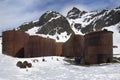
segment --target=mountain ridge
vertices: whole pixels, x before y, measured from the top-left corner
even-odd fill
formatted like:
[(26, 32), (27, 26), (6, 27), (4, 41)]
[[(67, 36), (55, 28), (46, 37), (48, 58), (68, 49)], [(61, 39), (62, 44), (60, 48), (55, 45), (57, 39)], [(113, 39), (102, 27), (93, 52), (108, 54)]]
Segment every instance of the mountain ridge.
[[(66, 36), (74, 33), (77, 34), (82, 34), (82, 35), (92, 31), (101, 30), (105, 27), (110, 27), (108, 26), (114, 25), (120, 22), (120, 7), (119, 7), (112, 9), (104, 9), (100, 11), (92, 11), (90, 12), (82, 11), (75, 7), (72, 8), (74, 9), (72, 9), (68, 12), (66, 17), (65, 17), (58, 12), (54, 11), (48, 11), (43, 14), (39, 19), (40, 20), (34, 21), (32, 21), (28, 23), (24, 24), (23, 24), (16, 29), (18, 30), (22, 30), (27, 32), (29, 30), (36, 27), (35, 33), (33, 33), (37, 35), (41, 34), (46, 35), (51, 35), (53, 36), (57, 34), (58, 35), (59, 35), (64, 32), (66, 31), (67, 35)], [(118, 28), (119, 29), (120, 31), (120, 28)]]
[(54, 39), (58, 42), (64, 42), (68, 40), (71, 35), (72, 34), (76, 34), (83, 35), (90, 32), (95, 31), (106, 29), (107, 29), (114, 32), (113, 37), (113, 45), (119, 46), (118, 47), (118, 48), (113, 50), (115, 51), (113, 52), (118, 53), (120, 48), (120, 36), (119, 38), (120, 34), (120, 7), (119, 7), (112, 9), (104, 9), (100, 11), (92, 11), (90, 12), (82, 11), (75, 7), (68, 12), (68, 13), (66, 17), (62, 15), (58, 12), (54, 11), (48, 11), (41, 16), (38, 21), (32, 21), (28, 23), (22, 25), (17, 28), (17, 30), (22, 30), (31, 35), (37, 35), (49, 38), (53, 38)]
[[(105, 27), (109, 26), (114, 25), (120, 22), (120, 15), (119, 17), (120, 13), (120, 7), (113, 9), (105, 9), (101, 11), (89, 12), (87, 12), (81, 16), (74, 19), (72, 19), (68, 17), (67, 16), (69, 23), (70, 21), (70, 25), (74, 28), (76, 29), (79, 28), (78, 30), (79, 30), (83, 33), (91, 32), (92, 31), (96, 30), (100, 30), (104, 27)], [(79, 23), (79, 26), (77, 28), (75, 27), (76, 23), (78, 25)]]

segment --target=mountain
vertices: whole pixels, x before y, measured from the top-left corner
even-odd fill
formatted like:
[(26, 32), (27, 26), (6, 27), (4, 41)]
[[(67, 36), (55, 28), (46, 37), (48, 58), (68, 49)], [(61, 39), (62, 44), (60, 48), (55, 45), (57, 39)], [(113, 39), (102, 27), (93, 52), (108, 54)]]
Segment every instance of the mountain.
[(93, 11), (91, 12), (81, 11), (77, 8), (74, 8), (68, 12), (67, 16), (67, 20), (68, 20), (70, 24), (72, 29), (75, 33), (76, 34), (83, 34), (83, 35), (90, 32), (100, 30), (107, 29), (114, 32), (113, 35), (113, 45), (117, 46), (119, 48), (114, 48), (113, 50), (114, 54), (119, 54), (120, 52), (120, 7), (118, 7), (114, 9), (105, 9), (101, 11)]
[(91, 12), (81, 11), (77, 8), (74, 8), (68, 12), (67, 17), (68, 20), (71, 26), (75, 33), (77, 33), (81, 32), (85, 34), (86, 33), (96, 30), (100, 30), (105, 27), (110, 27), (108, 26), (114, 25), (120, 22), (120, 7), (113, 9), (105, 9), (101, 11), (93, 11)]
[(33, 21), (29, 23), (25, 23), (21, 25), (21, 26), (16, 29), (20, 30), (25, 31), (30, 34), (33, 35), (41, 35), (39, 34), (46, 36), (46, 37), (50, 37), (55, 39), (59, 41), (60, 40), (67, 40), (71, 33), (74, 33), (70, 26), (69, 22), (67, 21), (66, 17), (65, 17), (59, 13), (54, 11), (48, 11), (42, 15), (39, 19), (38, 21)]
[(120, 21), (120, 7), (119, 7), (112, 9), (104, 9), (100, 11), (93, 11), (89, 12), (85, 11), (82, 11), (75, 7), (72, 8), (74, 9), (72, 9), (68, 12), (66, 17), (65, 17), (59, 13), (55, 11), (48, 11), (41, 16), (38, 21), (32, 21), (28, 23), (25, 23), (18, 27), (17, 30), (20, 30), (25, 31), (31, 35), (37, 35), (49, 38), (53, 38), (54, 39), (58, 42), (64, 42), (68, 40), (71, 34), (81, 34), (83, 35), (90, 32), (100, 30), (107, 29), (114, 32), (113, 37), (113, 45), (118, 46), (118, 48), (114, 49), (115, 54), (120, 53)]
[(84, 11), (80, 11), (78, 8), (74, 7), (73, 8), (73, 9), (68, 12), (67, 17), (70, 19), (74, 19), (79, 18), (84, 14), (88, 12)]
[[(105, 9), (101, 11), (93, 11), (89, 12), (85, 11), (82, 11), (75, 7), (72, 8), (74, 9), (71, 9), (68, 13), (66, 17), (65, 17), (59, 13), (54, 11), (48, 11), (42, 15), (39, 19), (40, 20), (34, 21), (30, 21), (32, 22), (22, 24), (22, 25), (17, 28), (19, 30), (25, 31), (30, 34), (33, 35), (34, 33), (34, 35), (38, 34), (38, 35), (40, 34), (49, 35), (53, 36), (57, 34), (58, 35), (62, 35), (60, 34), (66, 32), (66, 36), (71, 34), (72, 33), (80, 34), (84, 34), (92, 31), (99, 30), (103, 29), (104, 27), (108, 27), (112, 25), (114, 25), (120, 22), (120, 7), (113, 9)], [(119, 33), (120, 31), (120, 27), (118, 27)]]

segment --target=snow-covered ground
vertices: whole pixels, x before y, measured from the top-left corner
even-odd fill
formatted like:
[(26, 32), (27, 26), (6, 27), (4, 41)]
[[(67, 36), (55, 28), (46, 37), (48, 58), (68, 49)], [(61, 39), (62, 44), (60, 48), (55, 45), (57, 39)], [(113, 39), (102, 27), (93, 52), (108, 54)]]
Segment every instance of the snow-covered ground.
[[(53, 57), (53, 60), (52, 57), (45, 57), (46, 62), (42, 62), (42, 59), (44, 58), (27, 58), (23, 59), (15, 58), (1, 54), (1, 51), (0, 54), (0, 80), (120, 80), (120, 65), (119, 63), (102, 65), (86, 66), (73, 65), (69, 63), (65, 62), (63, 57)], [(17, 67), (16, 66), (17, 61), (26, 61), (31, 62), (33, 66), (32, 68), (22, 69), (21, 69)], [(34, 59), (38, 59), (40, 61), (34, 63), (33, 61)], [(0, 40), (0, 51), (1, 49), (1, 38)], [(58, 61), (57, 62), (57, 58), (60, 60)]]

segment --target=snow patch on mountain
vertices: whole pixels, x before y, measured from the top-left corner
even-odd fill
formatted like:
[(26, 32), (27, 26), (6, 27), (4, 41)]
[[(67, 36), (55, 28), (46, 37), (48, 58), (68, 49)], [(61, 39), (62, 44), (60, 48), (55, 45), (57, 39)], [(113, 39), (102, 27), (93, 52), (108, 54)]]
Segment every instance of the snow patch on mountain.
[[(82, 27), (85, 27), (88, 23), (87, 22), (83, 22), (85, 18), (80, 17), (82, 18), (72, 19), (68, 19), (69, 22), (72, 26), (73, 23), (77, 23), (81, 24)], [(73, 26), (74, 26), (74, 25), (73, 24)]]
[(47, 22), (51, 22), (53, 20), (57, 19), (61, 17), (61, 15), (57, 14), (56, 15), (58, 16), (54, 17), (53, 17)]
[(69, 35), (68, 36), (67, 32), (65, 32), (58, 34), (57, 31), (55, 35), (51, 35), (47, 34), (47, 35), (42, 34), (38, 34), (36, 35), (41, 36), (47, 38), (51, 38), (55, 40), (57, 42), (65, 42), (70, 38), (71, 34)]
[(29, 30), (25, 32), (28, 33), (30, 35), (36, 35), (36, 32), (39, 32), (37, 31), (41, 28), (39, 27), (34, 27), (30, 29), (27, 29)]
[(76, 24), (78, 24), (78, 22), (81, 26), (79, 29), (79, 30), (82, 29), (82, 33), (85, 33), (93, 31), (97, 29), (97, 30), (101, 29), (106, 26), (109, 26), (117, 24), (119, 22), (120, 22), (119, 18), (120, 12), (120, 8), (117, 8), (113, 9), (105, 9), (101, 11), (99, 11), (87, 12), (76, 18), (70, 18), (68, 17), (72, 15), (73, 17), (73, 14), (72, 14), (68, 16), (67, 15), (67, 20), (68, 20), (72, 28), (75, 32), (76, 34), (76, 30), (74, 30), (79, 28), (78, 27), (76, 29), (75, 25)]
[[(76, 33), (74, 34), (82, 34), (83, 35), (82, 31), (81, 33), (81, 28), (84, 28), (92, 22), (98, 18), (92, 18), (92, 16), (97, 14), (99, 12), (88, 12), (79, 17), (75, 19), (71, 19), (67, 18), (68, 21), (71, 26), (72, 30)], [(75, 28), (75, 24), (80, 24), (81, 25), (79, 29), (78, 30)]]
[[(68, 35), (66, 31), (61, 33), (58, 33), (58, 29), (59, 31), (58, 27), (53, 30), (56, 30), (56, 33), (53, 35), (46, 34), (48, 35), (42, 34), (37, 34), (38, 30), (41, 29), (42, 26), (38, 27), (39, 26), (35, 27), (34, 27), (30, 29), (27, 31), (25, 32), (28, 33), (30, 35), (34, 35), (41, 36), (46, 38), (50, 38), (55, 40), (57, 42), (65, 42), (70, 38), (71, 34)], [(61, 28), (60, 26), (59, 28)]]

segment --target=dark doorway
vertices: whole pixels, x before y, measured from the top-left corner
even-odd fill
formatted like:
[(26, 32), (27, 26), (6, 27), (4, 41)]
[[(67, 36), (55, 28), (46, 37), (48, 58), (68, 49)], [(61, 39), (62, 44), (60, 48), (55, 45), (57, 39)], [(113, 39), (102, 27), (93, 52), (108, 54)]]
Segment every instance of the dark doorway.
[(97, 60), (98, 64), (106, 62), (104, 60), (104, 54), (98, 54), (97, 56)]

